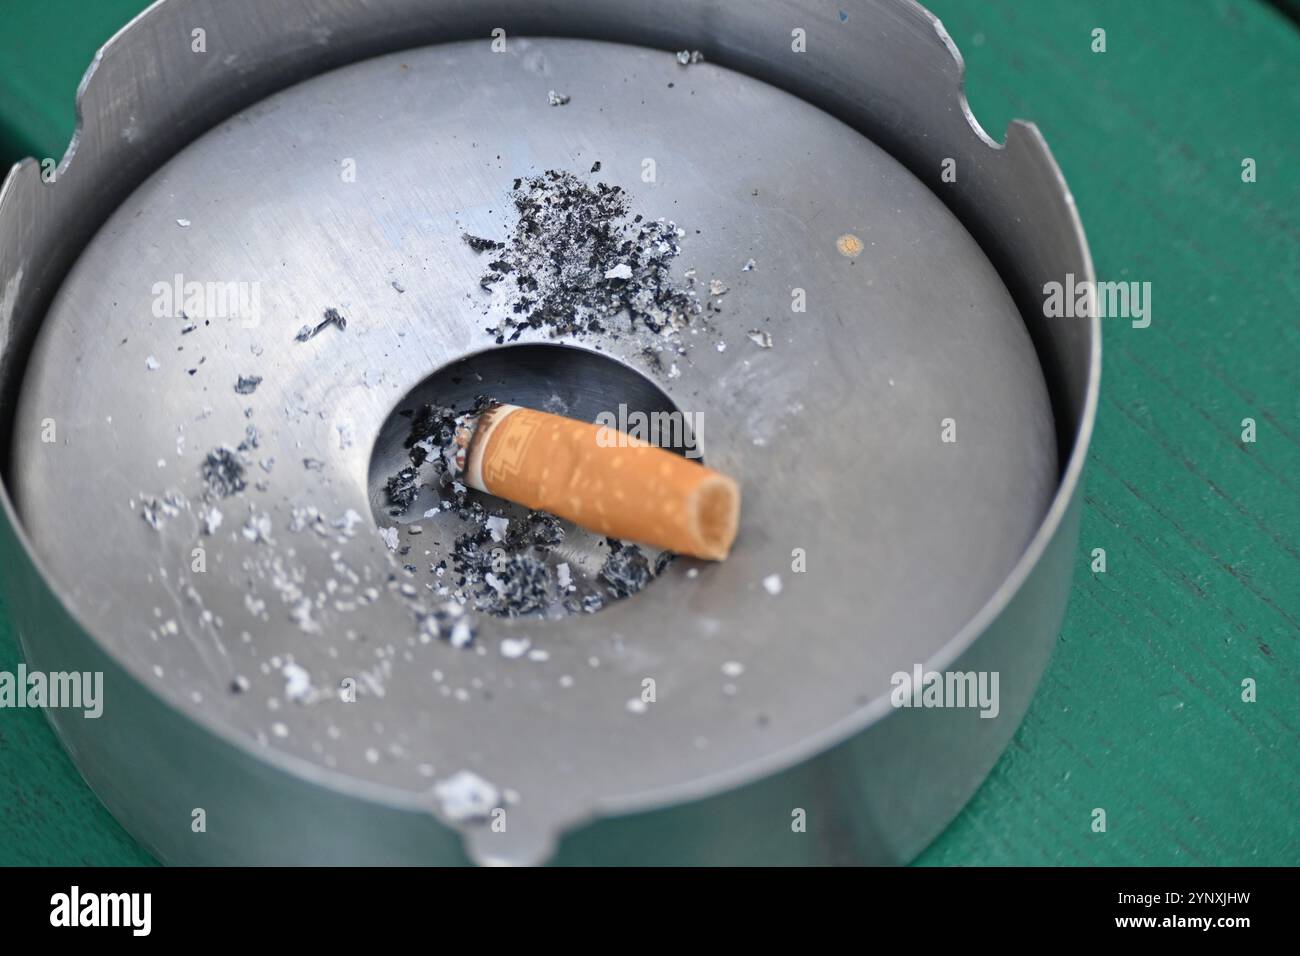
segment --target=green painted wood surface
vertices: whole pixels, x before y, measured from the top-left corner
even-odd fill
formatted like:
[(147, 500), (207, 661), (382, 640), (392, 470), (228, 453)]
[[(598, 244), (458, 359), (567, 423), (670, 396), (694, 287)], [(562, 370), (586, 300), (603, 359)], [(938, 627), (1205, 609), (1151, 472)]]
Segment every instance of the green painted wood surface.
[[(1300, 845), (1300, 174), (1300, 33), (1275, 7), (1249, 0), (930, 0), (966, 57), (971, 107), (990, 132), (1021, 116), (1037, 121), (1070, 181), (1087, 228), (1101, 279), (1152, 282), (1152, 323), (1145, 330), (1106, 320), (1103, 398), (1086, 484), (1082, 540), (1069, 615), (1040, 691), (1011, 746), (965, 811), (921, 857), (920, 864), (1299, 864)], [(141, 0), (44, 0), (42, 4), (5, 0), (0, 9), (0, 155), (60, 156), (71, 132), (73, 91), (96, 46), (142, 6)], [(0, 863), (131, 864), (150, 860), (90, 794), (38, 713), (0, 710)], [(19, 658), (11, 627), (0, 613), (0, 670), (13, 670)], [(1257, 160), (1258, 182), (1242, 183), (1244, 157)], [(1106, 809), (1107, 833), (1092, 833), (1093, 808)], [(1106, 573), (1089, 570), (1093, 548), (1106, 550)], [(1107, 53), (1092, 53), (1092, 30), (1106, 29)], [(1242, 442), (1242, 419), (1257, 421), (1257, 442)], [(1246, 677), (1257, 682), (1257, 703), (1241, 700)]]

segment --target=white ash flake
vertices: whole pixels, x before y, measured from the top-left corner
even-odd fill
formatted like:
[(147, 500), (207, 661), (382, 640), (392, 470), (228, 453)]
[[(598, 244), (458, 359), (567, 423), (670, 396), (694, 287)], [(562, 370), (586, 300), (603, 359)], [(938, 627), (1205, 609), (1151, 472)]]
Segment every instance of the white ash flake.
[(632, 278), (633, 271), (630, 265), (626, 263), (621, 263), (603, 273), (606, 279), (628, 280)]
[(454, 648), (465, 648), (472, 643), (475, 636), (474, 620), (467, 613), (464, 605), (457, 601), (452, 600), (442, 603), (433, 613), (423, 612), (420, 625), (421, 629), (419, 640), (424, 644), (438, 638), (447, 639)]
[(530, 649), (531, 643), (528, 638), (504, 638), (500, 643), (500, 651), (503, 657), (510, 659), (516, 659), (523, 656)]
[(176, 223), (179, 227), (183, 228), (187, 228), (191, 225), (191, 221), (187, 219), (183, 218), (176, 219)]
[(709, 292), (712, 297), (720, 297), (724, 295), (729, 291), (729, 287), (720, 280), (714, 279), (709, 282)]
[(273, 528), (272, 520), (269, 514), (264, 512), (251, 514), (246, 521), (242, 529), (243, 538), (251, 542), (256, 543), (275, 544), (271, 536)]
[(781, 578), (779, 574), (773, 574), (764, 578), (762, 584), (767, 593), (774, 596), (780, 594), (783, 586)]
[(736, 678), (742, 675), (745, 669), (744, 665), (735, 661), (727, 661), (722, 664), (721, 669), (724, 675), (731, 678)]
[[(292, 511), (288, 529), (295, 534), (310, 529), (321, 537), (329, 537), (338, 532), (337, 539), (341, 542), (355, 536), (357, 525), (363, 522), (362, 516), (353, 509), (347, 509), (343, 515), (335, 519), (329, 519), (313, 506), (295, 507)], [(379, 534), (383, 535), (382, 528)]]
[(570, 565), (566, 562), (562, 562), (557, 565), (557, 581), (560, 588), (567, 591), (571, 586), (572, 579)]
[(453, 624), (449, 640), (453, 647), (460, 648), (466, 647), (473, 639), (474, 634), (472, 622), (467, 618), (461, 618)]
[(571, 96), (559, 93), (554, 90), (548, 90), (548, 102), (550, 106), (554, 107), (566, 105), (571, 101)]
[(760, 330), (752, 330), (748, 332), (748, 338), (756, 344), (759, 348), (770, 349), (773, 347), (773, 340), (771, 336), (768, 332)]
[(508, 531), (509, 521), (506, 517), (494, 516), (486, 519), (484, 525), (494, 541), (499, 542), (504, 541)]
[(149, 496), (141, 496), (141, 515), (149, 525), (156, 530), (160, 530), (169, 518), (174, 517), (189, 505), (184, 497), (175, 492), (168, 492), (161, 498)]
[(440, 805), (443, 814), (455, 823), (486, 819), (499, 804), (499, 792), (494, 785), (471, 771), (461, 770), (450, 777), (435, 784), (433, 792)]
[(750, 272), (755, 270), (757, 265), (755, 259), (749, 258), (741, 270), (744, 272)]
[(397, 527), (379, 528), (378, 534), (390, 551), (397, 551), (399, 542), (399, 533)]
[(282, 668), (281, 673), (285, 680), (285, 695), (291, 700), (301, 702), (309, 696), (312, 688), (310, 676), (306, 670), (297, 664), (289, 663)]
[(353, 509), (347, 509), (344, 515), (332, 523), (332, 527), (341, 530), (346, 537), (352, 537), (355, 533), (355, 528), (357, 524), (362, 522), (362, 516)]
[(305, 633), (315, 634), (320, 633), (322, 629), (320, 623), (316, 621), (313, 615), (314, 609), (311, 600), (304, 597), (294, 604), (290, 611), (290, 619)]
[(160, 369), (160, 364), (157, 358), (150, 354), (145, 361), (146, 370), (153, 371)]
[(212, 506), (204, 513), (204, 533), (208, 535), (214, 534), (221, 525), (223, 520), (223, 515), (219, 508)]

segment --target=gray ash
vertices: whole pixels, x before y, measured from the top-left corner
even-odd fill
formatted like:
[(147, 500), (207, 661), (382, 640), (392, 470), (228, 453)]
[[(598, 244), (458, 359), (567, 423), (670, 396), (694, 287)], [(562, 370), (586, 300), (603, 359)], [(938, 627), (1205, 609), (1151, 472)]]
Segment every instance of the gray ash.
[(638, 592), (646, 586), (653, 576), (649, 561), (638, 546), (625, 544), (613, 539), (606, 539), (611, 550), (597, 575), (609, 586), (610, 594), (617, 598), (622, 598)]
[[(513, 315), (490, 329), (498, 344), (518, 339), (528, 329), (545, 330), (553, 336), (629, 331), (642, 327), (654, 333), (685, 326), (701, 310), (693, 293), (675, 286), (669, 269), (679, 250), (678, 237), (685, 234), (669, 221), (648, 222), (640, 215), (629, 217), (629, 197), (622, 188), (602, 183), (587, 184), (568, 172), (550, 170), (534, 177), (515, 180), (511, 197), (519, 218), (506, 244), (467, 235), (465, 239), (475, 250), (498, 252), (479, 282), (486, 289), (500, 291)], [(626, 330), (606, 326), (621, 314), (626, 314), (631, 325)]]
[[(426, 404), (417, 409), (404, 412), (411, 420), (411, 426), (404, 443), (410, 464), (386, 480), (385, 491), (392, 516), (397, 517), (405, 514), (418, 495), (419, 489), (426, 484), (437, 492), (442, 499), (451, 499), (462, 518), (487, 517), (475, 513), (463, 485), (453, 480), (441, 451), (452, 446), (458, 427), (457, 419), (466, 414), (479, 414), (492, 402), (487, 397), (479, 396), (472, 407), (461, 411), (439, 404)], [(427, 463), (432, 471), (427, 480), (422, 480), (421, 469)]]
[(457, 576), (457, 584), (469, 595), (476, 610), (504, 617), (515, 617), (544, 612), (562, 596), (547, 561), (550, 546), (563, 538), (563, 530), (557, 518), (540, 512), (531, 512), (525, 521), (511, 521), (509, 534), (501, 541), (495, 541), (487, 526), (487, 519), (492, 516), (476, 501), (467, 508), (471, 529), (457, 537), (452, 552), (452, 569)]
[(414, 467), (406, 467), (388, 479), (385, 489), (388, 500), (391, 506), (390, 515), (398, 516), (406, 512), (417, 495), (419, 489), (418, 470)]
[(538, 511), (531, 511), (528, 515), (526, 521), (526, 527), (531, 543), (539, 547), (548, 547), (556, 545), (563, 541), (565, 534), (564, 529), (559, 519), (549, 513)]
[[(524, 519), (509, 521), (507, 534), (500, 542), (493, 537), (490, 520), (507, 518), (506, 512), (499, 508), (492, 512), (449, 472), (443, 451), (453, 443), (460, 415), (480, 412), (492, 402), (482, 395), (464, 412), (439, 404), (427, 404), (405, 413), (412, 423), (404, 443), (410, 463), (388, 479), (384, 488), (393, 517), (407, 512), (424, 485), (434, 489), (444, 506), (470, 528), (456, 537), (451, 553), (451, 566), (460, 588), (474, 610), (499, 616), (512, 617), (544, 612), (559, 596), (546, 557), (550, 547), (564, 540), (564, 529), (559, 520), (548, 514), (532, 511)], [(447, 565), (441, 562), (430, 569), (435, 573)]]
[(482, 609), (499, 616), (515, 617), (544, 611), (554, 599), (552, 578), (548, 567), (543, 561), (525, 554), (517, 554), (497, 563), (494, 570), (485, 575), (485, 583), (489, 586), (491, 593), (484, 596), (486, 606), (480, 605)]
[(428, 448), (441, 449), (447, 447), (452, 443), (457, 429), (456, 420), (459, 414), (453, 409), (442, 405), (426, 404), (413, 414), (411, 427), (403, 446), (408, 450), (412, 465), (418, 468), (428, 458)]
[(209, 494), (219, 498), (226, 498), (243, 491), (246, 487), (245, 472), (244, 466), (236, 452), (222, 445), (208, 453), (202, 466), (201, 473)]

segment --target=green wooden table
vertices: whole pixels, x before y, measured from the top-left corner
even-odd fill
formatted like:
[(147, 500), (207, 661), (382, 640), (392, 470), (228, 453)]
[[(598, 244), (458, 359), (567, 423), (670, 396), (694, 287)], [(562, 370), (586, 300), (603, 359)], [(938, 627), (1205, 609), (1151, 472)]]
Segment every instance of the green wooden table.
[[(999, 131), (1015, 116), (1038, 122), (1069, 180), (1084, 218), (1101, 278), (1152, 282), (1152, 323), (1144, 329), (1107, 319), (1102, 400), (1086, 483), (1082, 537), (1069, 615), (1039, 693), (1012, 744), (962, 815), (919, 859), (920, 864), (1300, 864), (1300, 217), (1300, 5), (1291, 0), (952, 0), (930, 0), (967, 58), (970, 103), (987, 130)], [(60, 156), (72, 132), (74, 88), (98, 45), (143, 6), (142, 0), (0, 0), (0, 158)], [(145, 864), (151, 859), (112, 819), (86, 787), (39, 712), (0, 710), (0, 864)], [(15, 670), (19, 656), (10, 626), (0, 610), (0, 670)], [(1106, 810), (1107, 832), (1092, 832), (1093, 808)], [(1257, 182), (1242, 182), (1245, 158), (1256, 160)], [(1106, 550), (1106, 572), (1091, 570), (1097, 548)], [(1096, 28), (1106, 30), (1106, 52), (1093, 52)], [(1255, 441), (1243, 441), (1243, 419), (1255, 420)], [(1242, 700), (1247, 678), (1255, 682), (1257, 700)]]

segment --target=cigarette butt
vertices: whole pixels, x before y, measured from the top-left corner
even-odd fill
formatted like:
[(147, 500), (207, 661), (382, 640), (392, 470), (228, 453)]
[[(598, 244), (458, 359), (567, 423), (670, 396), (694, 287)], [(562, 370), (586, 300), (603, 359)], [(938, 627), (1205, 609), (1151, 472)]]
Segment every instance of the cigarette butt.
[(738, 528), (740, 490), (733, 478), (611, 428), (513, 405), (495, 405), (481, 415), (466, 450), (464, 479), (470, 487), (561, 517), (608, 537), (630, 540), (705, 559), (726, 559)]

